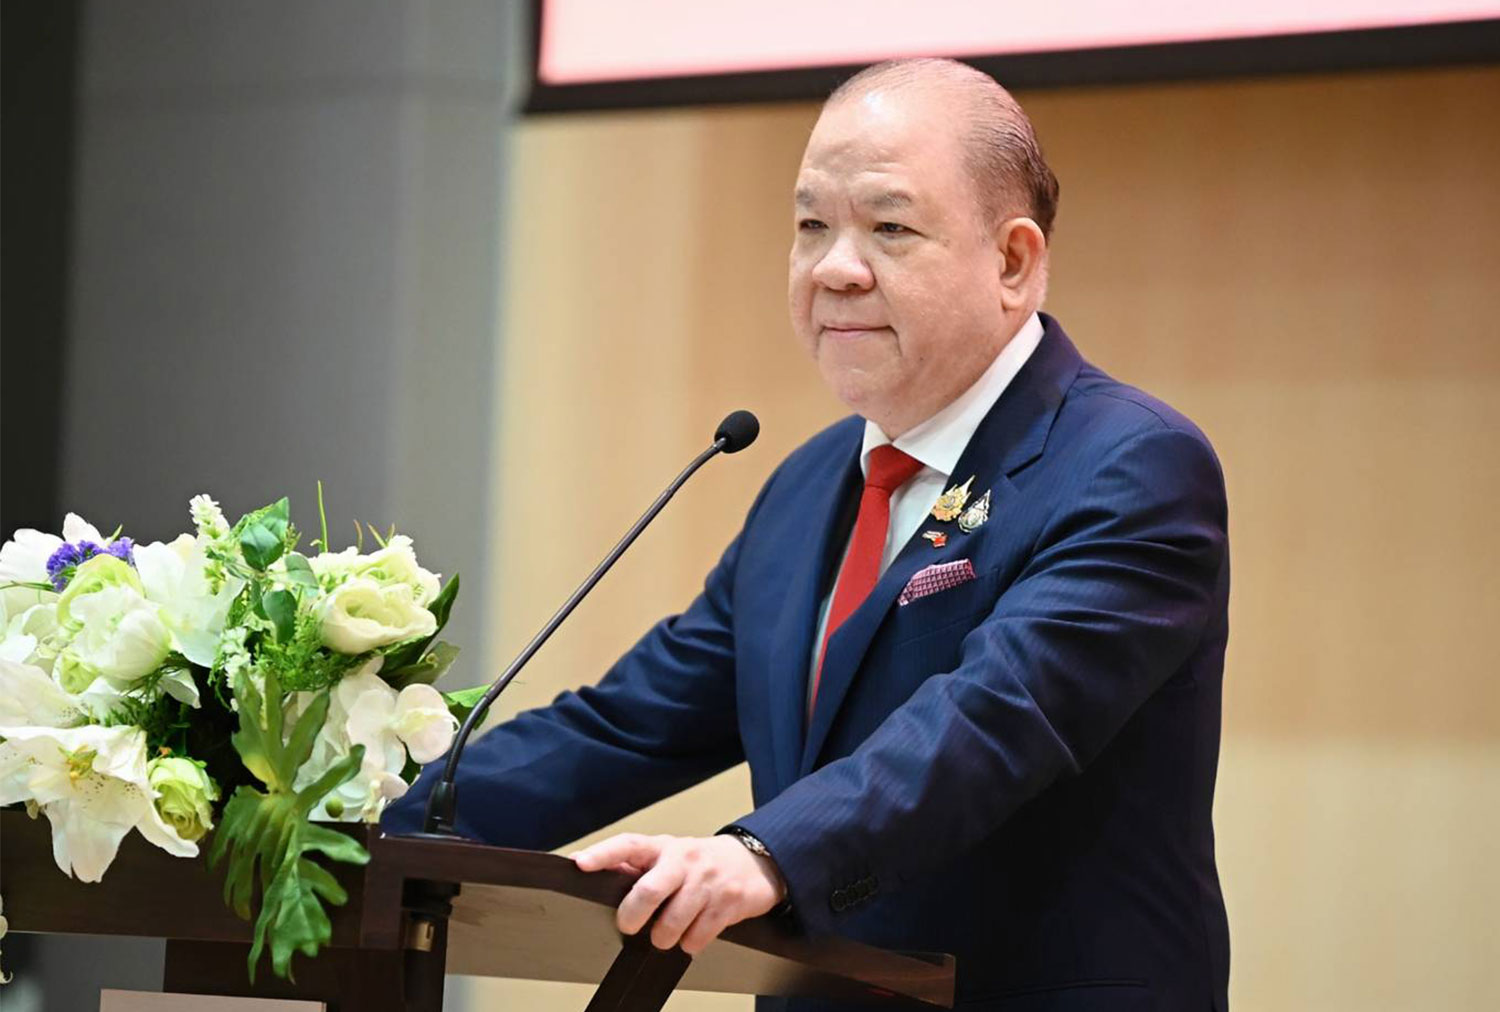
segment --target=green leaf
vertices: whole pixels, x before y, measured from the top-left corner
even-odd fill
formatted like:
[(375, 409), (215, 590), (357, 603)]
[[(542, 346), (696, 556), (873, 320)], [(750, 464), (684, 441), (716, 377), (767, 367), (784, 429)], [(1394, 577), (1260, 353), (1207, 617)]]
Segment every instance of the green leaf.
[(316, 575), (312, 568), (308, 559), (300, 553), (292, 552), (285, 555), (285, 561), (288, 578), (296, 584), (316, 590), (319, 586)]
[(247, 564), (257, 571), (264, 571), (281, 556), (284, 541), (264, 524), (259, 522), (252, 522), (240, 533), (240, 543), (242, 552)]
[(257, 692), (247, 676), (241, 674), (236, 680), (233, 693), (240, 712), (240, 728), (230, 737), (246, 768), (258, 779), (269, 786), (275, 786), (275, 777), (269, 743), (262, 723), (264, 700), (261, 694)]
[(434, 634), (434, 638), (447, 624), (453, 605), (456, 600), (460, 584), (460, 575), (455, 573), (428, 607), (437, 620), (437, 628)]
[(279, 539), (285, 538), (290, 521), (289, 504), (288, 498), (283, 497), (263, 510), (259, 521), (265, 526)]
[(248, 920), (254, 912), (257, 887), (260, 899), (248, 964), (251, 982), (268, 944), (274, 974), (290, 979), (292, 955), (299, 952), (312, 957), (331, 939), (331, 924), (324, 904), (342, 905), (348, 895), (331, 873), (314, 861), (312, 855), (353, 864), (367, 864), (370, 855), (355, 838), (330, 828), (309, 823), (308, 816), (329, 793), (359, 773), (364, 751), (360, 745), (301, 791), (292, 790), (296, 774), (309, 757), (330, 705), (330, 690), (318, 691), (284, 742), (282, 731), (288, 694), (283, 692), (274, 672), (267, 670), (263, 695), (245, 675), (238, 679), (234, 692), (240, 709), (240, 729), (232, 738), (246, 765), (269, 787), (266, 792), (242, 785), (224, 807), (209, 855), (212, 867), (227, 859), (225, 900), (238, 915)]
[(289, 643), (294, 633), (297, 608), (297, 598), (292, 592), (282, 589), (265, 591), (261, 597), (262, 607), (267, 618), (274, 624), (277, 642)]
[(330, 704), (330, 692), (325, 690), (316, 694), (306, 710), (300, 716), (282, 753), (276, 771), (280, 784), (290, 786), (295, 779), (296, 772), (311, 755), (317, 735), (324, 723)]
[(438, 642), (419, 662), (387, 672), (382, 670), (382, 677), (394, 688), (399, 690), (414, 684), (433, 684), (446, 673), (455, 661), (460, 651), (458, 647), (446, 642)]
[(471, 711), (476, 707), (484, 695), (492, 687), (489, 685), (478, 685), (469, 688), (441, 694), (448, 705), (450, 712), (461, 722), (466, 720)]
[(330, 552), (328, 528), (324, 503), (324, 496), (322, 483), (320, 478), (317, 482), (317, 492), (319, 515), (321, 528), (320, 551), (325, 552)]

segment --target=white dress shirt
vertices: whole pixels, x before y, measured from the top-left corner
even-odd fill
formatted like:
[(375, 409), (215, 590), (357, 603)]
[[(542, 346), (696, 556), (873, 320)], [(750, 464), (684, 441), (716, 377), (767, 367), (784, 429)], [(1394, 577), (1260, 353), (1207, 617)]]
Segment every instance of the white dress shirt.
[[(940, 495), (948, 488), (953, 470), (977, 428), (1039, 344), (1045, 327), (1034, 312), (971, 387), (939, 412), (892, 441), (874, 422), (866, 421), (860, 462), (862, 473), (867, 475), (870, 455), (875, 448), (891, 443), (923, 464), (922, 469), (892, 494), (887, 537), (879, 569), (882, 575), (899, 552), (914, 535)], [(833, 594), (832, 588), (821, 604), (807, 682), (809, 702), (820, 658)], [(840, 563), (840, 571), (849, 548), (847, 542)]]

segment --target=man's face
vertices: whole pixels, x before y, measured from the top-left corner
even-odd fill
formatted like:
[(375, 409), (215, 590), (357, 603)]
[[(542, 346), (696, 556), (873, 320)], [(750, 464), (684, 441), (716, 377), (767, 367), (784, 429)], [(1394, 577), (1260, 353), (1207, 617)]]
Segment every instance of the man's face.
[(815, 359), (825, 382), (845, 404), (895, 436), (934, 414), (974, 382), (998, 352), (1006, 336), (1000, 295), (1004, 259), (983, 219), (955, 128), (955, 103), (917, 89), (869, 92), (825, 109), (810, 138), (797, 179), (794, 241), (790, 256), (789, 301), (794, 330)]

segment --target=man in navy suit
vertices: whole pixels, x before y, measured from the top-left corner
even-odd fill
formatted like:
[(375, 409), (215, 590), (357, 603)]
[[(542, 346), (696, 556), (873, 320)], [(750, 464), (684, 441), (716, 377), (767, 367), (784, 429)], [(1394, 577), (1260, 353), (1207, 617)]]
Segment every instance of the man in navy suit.
[[(812, 134), (797, 178), (789, 292), (793, 325), (831, 389), (858, 414), (813, 437), (778, 466), (693, 604), (653, 628), (598, 683), (505, 723), (474, 744), (461, 767), (460, 832), (505, 845), (551, 849), (742, 761), (750, 762), (755, 807), (723, 832), (698, 838), (617, 836), (574, 855), (582, 869), (627, 868), (641, 875), (617, 913), (621, 930), (696, 953), (728, 925), (784, 906), (809, 931), (838, 933), (885, 947), (955, 953), (960, 1007), (1001, 1010), (1225, 1009), (1229, 938), (1214, 860), (1212, 817), (1229, 587), (1223, 476), (1206, 437), (1179, 413), (1086, 363), (1055, 320), (1040, 313), (1058, 188), (1019, 105), (987, 76), (947, 60), (885, 63), (859, 74), (830, 98)], [(418, 829), (432, 769), (384, 819), (388, 831)], [(854, 1006), (761, 999), (763, 1008), (846, 1009)]]

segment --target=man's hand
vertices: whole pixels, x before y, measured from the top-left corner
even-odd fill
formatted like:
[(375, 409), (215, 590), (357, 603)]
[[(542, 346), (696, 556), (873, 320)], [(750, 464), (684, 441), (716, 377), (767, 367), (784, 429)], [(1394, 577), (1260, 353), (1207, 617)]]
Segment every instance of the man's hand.
[(772, 860), (752, 853), (734, 837), (725, 835), (703, 838), (620, 834), (571, 855), (579, 869), (590, 872), (613, 869), (641, 875), (618, 909), (616, 923), (623, 934), (634, 935), (661, 909), (650, 935), (652, 945), (664, 950), (680, 944), (684, 952), (695, 956), (729, 925), (770, 912), (785, 898), (786, 888)]

